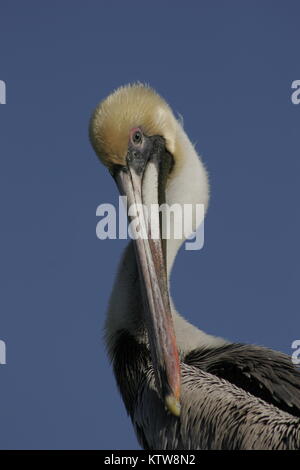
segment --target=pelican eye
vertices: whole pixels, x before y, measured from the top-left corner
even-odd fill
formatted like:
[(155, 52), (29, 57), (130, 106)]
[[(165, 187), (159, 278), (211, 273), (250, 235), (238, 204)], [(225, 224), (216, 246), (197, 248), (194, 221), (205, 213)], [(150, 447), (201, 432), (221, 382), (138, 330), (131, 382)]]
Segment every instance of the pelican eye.
[(142, 141), (142, 133), (139, 131), (137, 131), (132, 135), (132, 139), (133, 143), (138, 144), (140, 144)]

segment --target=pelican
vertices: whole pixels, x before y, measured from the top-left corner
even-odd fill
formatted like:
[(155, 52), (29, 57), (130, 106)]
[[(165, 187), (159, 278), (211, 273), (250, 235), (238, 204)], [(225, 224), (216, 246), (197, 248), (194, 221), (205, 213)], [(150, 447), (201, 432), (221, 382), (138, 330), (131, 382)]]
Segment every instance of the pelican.
[[(187, 236), (176, 239), (172, 225), (169, 238), (162, 237), (162, 217), (149, 220), (149, 213), (142, 209), (135, 214), (140, 229), (144, 228), (149, 236), (130, 240), (122, 258), (110, 298), (105, 327), (105, 339), (118, 387), (140, 444), (145, 449), (155, 450), (240, 449), (300, 449), (300, 374), (287, 355), (260, 346), (235, 343), (205, 333), (185, 320), (176, 310), (169, 293), (169, 278), (177, 251)], [(181, 121), (177, 120), (166, 101), (149, 86), (138, 83), (120, 87), (97, 106), (90, 121), (90, 139), (95, 152), (114, 178), (121, 194), (127, 196), (129, 204), (143, 204), (146, 208), (153, 204), (191, 204), (193, 209), (198, 203), (207, 208), (209, 197), (209, 185), (206, 169), (184, 130)], [(200, 222), (192, 209), (188, 223), (190, 233), (195, 232)], [(151, 237), (152, 231), (159, 226), (159, 238)], [(135, 219), (128, 212), (129, 221)]]

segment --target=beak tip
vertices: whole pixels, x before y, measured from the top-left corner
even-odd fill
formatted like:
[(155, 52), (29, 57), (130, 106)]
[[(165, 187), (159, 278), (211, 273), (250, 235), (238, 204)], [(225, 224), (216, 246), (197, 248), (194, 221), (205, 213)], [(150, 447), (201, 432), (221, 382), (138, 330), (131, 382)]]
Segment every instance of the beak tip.
[(179, 417), (180, 415), (181, 408), (179, 400), (174, 397), (174, 395), (169, 395), (165, 397), (165, 405), (169, 412), (174, 415), (174, 416)]

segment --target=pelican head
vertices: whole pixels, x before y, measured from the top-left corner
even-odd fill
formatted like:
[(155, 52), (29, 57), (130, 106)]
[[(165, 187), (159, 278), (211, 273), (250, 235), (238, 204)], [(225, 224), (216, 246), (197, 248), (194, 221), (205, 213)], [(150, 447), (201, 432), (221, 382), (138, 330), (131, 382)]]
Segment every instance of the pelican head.
[[(135, 84), (120, 88), (105, 99), (95, 110), (90, 123), (90, 139), (96, 153), (115, 179), (120, 192), (128, 198), (128, 206), (147, 207), (151, 204), (160, 205), (165, 202), (165, 193), (167, 182), (176, 162), (177, 131), (178, 124), (168, 104), (150, 87), (140, 84)], [(180, 413), (180, 366), (171, 312), (166, 267), (166, 244), (161, 235), (161, 221), (159, 216), (150, 220), (148, 212), (142, 209), (136, 211), (137, 227), (148, 236), (134, 239), (135, 250), (144, 302), (144, 317), (155, 375), (157, 389), (168, 410), (177, 417)], [(160, 236), (151, 237), (155, 224)], [(129, 219), (133, 217), (128, 213)]]
[(92, 144), (101, 161), (110, 169), (115, 165), (126, 165), (126, 158), (128, 150), (128, 144), (133, 132), (139, 128), (145, 136), (151, 136), (160, 135), (165, 139), (166, 147), (171, 154), (174, 154), (176, 141), (176, 120), (169, 106), (153, 89), (148, 86), (139, 83), (122, 87), (118, 89), (99, 104), (93, 114), (90, 125), (90, 136)]

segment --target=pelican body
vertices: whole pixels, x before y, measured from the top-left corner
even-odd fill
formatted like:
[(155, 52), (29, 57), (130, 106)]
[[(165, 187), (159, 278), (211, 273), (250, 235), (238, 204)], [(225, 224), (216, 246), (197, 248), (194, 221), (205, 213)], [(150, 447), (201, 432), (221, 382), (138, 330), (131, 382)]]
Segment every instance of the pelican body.
[[(188, 322), (176, 311), (169, 292), (169, 277), (178, 250), (186, 238), (175, 237), (175, 222), (170, 223), (168, 240), (163, 238), (161, 217), (149, 220), (147, 211), (139, 210), (136, 214), (139, 228), (147, 233), (148, 237), (131, 240), (124, 252), (110, 298), (105, 327), (105, 340), (118, 386), (141, 446), (145, 449), (187, 450), (206, 449), (300, 449), (300, 374), (287, 355), (263, 347), (233, 343), (207, 334)], [(114, 178), (121, 194), (127, 196), (129, 204), (141, 204), (146, 208), (153, 204), (190, 204), (192, 208), (188, 221), (189, 233), (195, 232), (200, 222), (195, 215), (196, 204), (202, 204), (207, 208), (209, 197), (209, 187), (207, 173), (201, 160), (179, 121), (175, 117), (167, 103), (151, 88), (142, 84), (133, 84), (118, 89), (97, 106), (90, 121), (90, 138), (96, 153)], [(152, 237), (155, 228), (160, 232), (159, 238)], [(133, 215), (128, 213), (129, 220), (133, 220)]]

